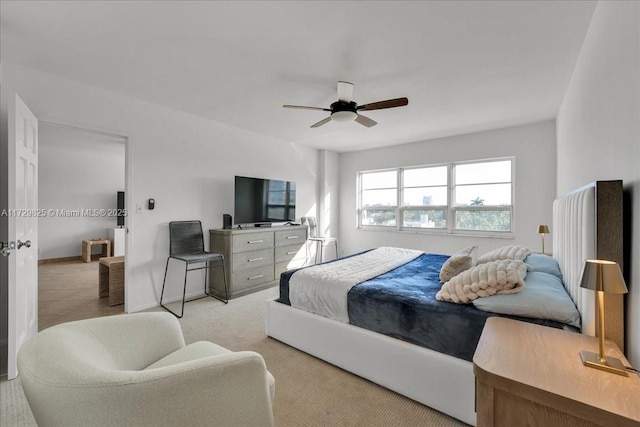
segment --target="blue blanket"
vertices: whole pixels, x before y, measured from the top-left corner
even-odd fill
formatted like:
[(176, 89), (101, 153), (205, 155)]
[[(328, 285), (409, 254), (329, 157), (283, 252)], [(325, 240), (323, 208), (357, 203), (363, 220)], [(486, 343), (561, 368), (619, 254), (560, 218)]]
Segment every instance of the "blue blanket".
[[(423, 254), (414, 260), (387, 273), (353, 287), (348, 294), (349, 323), (373, 331), (459, 358), (471, 361), (487, 318), (498, 315), (476, 309), (471, 303), (467, 305), (436, 301), (435, 294), (440, 290), (439, 273), (442, 265), (449, 257), (448, 255), (430, 254)], [(295, 269), (282, 274), (280, 281), (280, 302), (290, 305), (288, 294), (288, 282)], [(533, 323), (562, 328), (562, 324), (552, 321), (499, 315)]]

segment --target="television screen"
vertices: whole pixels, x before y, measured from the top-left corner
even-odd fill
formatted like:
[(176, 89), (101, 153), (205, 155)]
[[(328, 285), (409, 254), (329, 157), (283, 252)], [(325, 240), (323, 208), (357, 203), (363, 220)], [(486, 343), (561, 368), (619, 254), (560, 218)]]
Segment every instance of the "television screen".
[(125, 206), (125, 193), (122, 191), (118, 191), (117, 194), (117, 226), (121, 226), (120, 227), (124, 226), (125, 220), (124, 212)]
[(295, 220), (296, 189), (296, 182), (277, 180), (235, 176), (235, 195), (234, 224), (241, 224), (282, 222)]

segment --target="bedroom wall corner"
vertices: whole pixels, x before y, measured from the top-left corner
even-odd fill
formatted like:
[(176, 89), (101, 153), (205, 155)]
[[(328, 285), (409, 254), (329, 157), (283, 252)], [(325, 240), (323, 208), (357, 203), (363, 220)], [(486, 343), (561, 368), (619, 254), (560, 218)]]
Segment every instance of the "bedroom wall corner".
[(318, 210), (319, 214), (318, 223), (318, 234), (323, 237), (334, 237), (339, 238), (339, 222), (340, 218), (339, 205), (340, 184), (339, 179), (339, 153), (329, 150), (320, 150), (319, 155), (319, 161), (320, 165), (319, 169), (318, 180), (319, 187), (318, 192)]
[(640, 2), (600, 1), (597, 5), (557, 118), (557, 190), (559, 195), (572, 189), (596, 180), (623, 179), (628, 218), (625, 219), (626, 248), (629, 252), (624, 257), (632, 264), (624, 267), (629, 292), (626, 298), (626, 356), (636, 368), (640, 365), (640, 263), (638, 255), (640, 251), (640, 78)]

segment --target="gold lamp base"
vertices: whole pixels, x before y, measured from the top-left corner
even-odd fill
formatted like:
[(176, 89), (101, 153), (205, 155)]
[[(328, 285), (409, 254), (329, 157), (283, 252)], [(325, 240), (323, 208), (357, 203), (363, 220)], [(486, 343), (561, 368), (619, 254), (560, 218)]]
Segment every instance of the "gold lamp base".
[(602, 363), (598, 354), (593, 352), (590, 352), (585, 350), (581, 350), (580, 353), (581, 358), (584, 365), (590, 367), (624, 376), (628, 376), (628, 373), (621, 361), (619, 359), (612, 357), (604, 356), (606, 362)]

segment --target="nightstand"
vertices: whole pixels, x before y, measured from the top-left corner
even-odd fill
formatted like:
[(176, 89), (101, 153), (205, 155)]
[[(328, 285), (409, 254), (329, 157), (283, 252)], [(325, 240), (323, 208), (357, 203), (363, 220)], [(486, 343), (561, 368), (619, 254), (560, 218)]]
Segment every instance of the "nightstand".
[[(552, 328), (493, 316), (487, 320), (473, 359), (476, 389), (477, 426), (578, 426), (582, 427), (601, 426), (640, 426), (640, 378), (632, 371), (628, 378), (584, 366), (579, 355), (579, 350), (584, 349), (597, 352), (598, 338)], [(605, 353), (619, 358), (626, 366), (630, 364), (613, 343), (607, 340)]]

